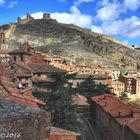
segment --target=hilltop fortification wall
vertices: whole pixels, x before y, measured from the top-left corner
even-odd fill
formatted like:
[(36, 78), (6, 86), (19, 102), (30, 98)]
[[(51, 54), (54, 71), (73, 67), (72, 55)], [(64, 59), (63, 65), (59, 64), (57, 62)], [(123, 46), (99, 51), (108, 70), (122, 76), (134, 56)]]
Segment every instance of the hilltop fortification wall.
[(26, 18), (22, 19), (19, 17), (17, 19), (17, 23), (20, 24), (25, 24), (35, 19), (28, 13), (27, 12)]
[[(17, 18), (17, 23), (20, 24), (25, 24), (31, 21), (36, 20), (28, 13), (27, 12), (26, 18), (23, 19), (20, 17)], [(47, 20), (51, 19), (50, 14), (46, 13), (43, 14), (43, 19)]]

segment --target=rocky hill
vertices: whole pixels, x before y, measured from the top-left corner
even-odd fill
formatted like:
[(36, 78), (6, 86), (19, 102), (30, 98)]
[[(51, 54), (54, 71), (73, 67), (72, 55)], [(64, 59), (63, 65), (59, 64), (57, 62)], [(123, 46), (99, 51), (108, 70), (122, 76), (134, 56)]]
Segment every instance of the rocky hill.
[(83, 29), (72, 24), (68, 25), (59, 23), (55, 20), (51, 19), (36, 19), (38, 20), (31, 19), (33, 20), (26, 22), (28, 23), (21, 24), (17, 23), (10, 25), (3, 25), (1, 28), (5, 29), (7, 41), (7, 45), (13, 48), (17, 48), (22, 43), (26, 41), (27, 41), (34, 47), (39, 50), (50, 53), (51, 54), (64, 56), (69, 62), (80, 64), (98, 64), (106, 66), (116, 65), (120, 64), (124, 64), (132, 66), (136, 66), (140, 59), (140, 52), (135, 49), (131, 47), (127, 46), (111, 37), (110, 37), (93, 32), (89, 30)]

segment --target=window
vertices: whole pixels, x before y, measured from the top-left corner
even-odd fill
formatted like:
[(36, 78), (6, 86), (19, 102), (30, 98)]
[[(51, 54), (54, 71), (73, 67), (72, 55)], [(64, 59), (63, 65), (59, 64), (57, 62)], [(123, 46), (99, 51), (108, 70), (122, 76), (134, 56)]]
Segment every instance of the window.
[(14, 61), (16, 61), (16, 56), (14, 56)]
[(81, 83), (77, 82), (77, 86), (81, 85), (79, 84)]
[(23, 63), (24, 60), (23, 55), (20, 55), (20, 59)]

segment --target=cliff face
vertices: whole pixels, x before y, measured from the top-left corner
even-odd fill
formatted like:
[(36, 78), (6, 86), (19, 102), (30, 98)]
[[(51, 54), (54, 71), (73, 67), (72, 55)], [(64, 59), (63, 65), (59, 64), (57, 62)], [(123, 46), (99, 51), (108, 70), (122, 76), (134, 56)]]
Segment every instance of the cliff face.
[(0, 99), (0, 139), (3, 140), (25, 140), (44, 140), (49, 136), (50, 126), (50, 114), (42, 110), (38, 109), (33, 109), (25, 107), (16, 103)]
[(11, 47), (15, 48), (19, 46), (23, 42), (27, 41), (32, 45), (38, 49), (52, 54), (65, 56), (65, 58), (74, 63), (81, 63), (90, 64), (95, 63), (103, 65), (108, 65), (125, 64), (133, 66), (136, 66), (137, 62), (139, 62), (140, 57), (140, 53), (138, 51), (131, 47), (129, 47), (111, 37), (106, 36), (92, 32), (88, 30), (83, 29), (73, 25), (69, 25), (57, 23), (57, 21), (50, 19), (46, 20), (44, 19), (41, 19), (37, 20), (33, 20), (25, 24), (16, 24), (12, 26), (3, 26), (3, 27), (8, 34), (7, 37), (7, 44)]

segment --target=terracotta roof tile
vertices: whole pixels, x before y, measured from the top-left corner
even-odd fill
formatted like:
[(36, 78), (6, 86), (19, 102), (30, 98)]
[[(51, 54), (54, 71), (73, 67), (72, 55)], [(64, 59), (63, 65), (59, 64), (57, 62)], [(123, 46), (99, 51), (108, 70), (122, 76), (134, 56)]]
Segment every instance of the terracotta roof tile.
[(33, 72), (38, 73), (65, 73), (65, 71), (55, 67), (48, 64), (45, 64), (41, 63), (43, 64), (33, 63), (35, 64), (30, 64), (28, 65), (31, 69)]
[(100, 95), (102, 96), (98, 96), (92, 97), (92, 99), (93, 101), (100, 106), (115, 119), (116, 119), (117, 122), (121, 125), (125, 124), (127, 126), (134, 132), (135, 132), (135, 133), (140, 135), (140, 108), (137, 107), (129, 104), (112, 95)]

